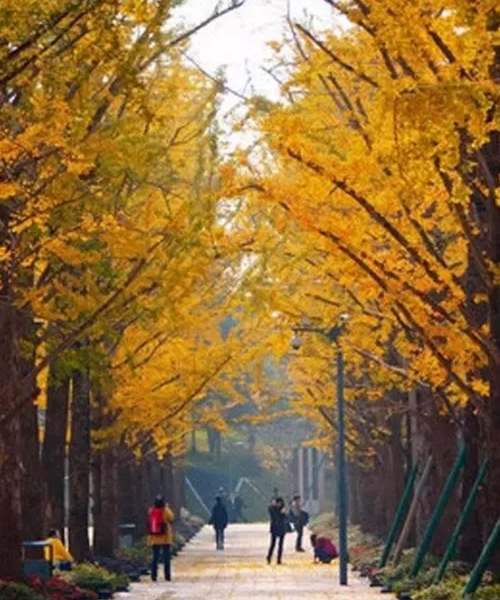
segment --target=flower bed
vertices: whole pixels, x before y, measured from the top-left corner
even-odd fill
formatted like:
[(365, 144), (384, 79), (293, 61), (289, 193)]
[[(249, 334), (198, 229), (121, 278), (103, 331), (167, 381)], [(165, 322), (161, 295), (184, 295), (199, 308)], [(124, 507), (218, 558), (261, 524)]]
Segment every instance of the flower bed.
[(97, 600), (98, 596), (91, 590), (71, 583), (60, 577), (54, 577), (46, 581), (33, 577), (28, 579), (28, 585), (39, 594), (54, 600)]
[(0, 581), (0, 600), (46, 600), (46, 596), (41, 595), (27, 585), (8, 581)]
[(11, 582), (0, 582), (0, 600), (97, 600), (98, 595), (92, 591), (73, 584), (59, 577), (53, 577), (46, 581), (40, 579), (35, 577), (29, 577), (25, 583)]
[[(131, 558), (121, 551), (119, 551), (115, 557), (96, 557), (95, 562), (100, 566), (118, 575), (126, 575), (130, 581), (138, 581), (141, 575), (148, 573), (148, 561), (141, 558)], [(117, 591), (124, 591), (124, 588), (128, 588), (128, 582), (124, 580), (125, 581), (119, 583), (120, 589)]]

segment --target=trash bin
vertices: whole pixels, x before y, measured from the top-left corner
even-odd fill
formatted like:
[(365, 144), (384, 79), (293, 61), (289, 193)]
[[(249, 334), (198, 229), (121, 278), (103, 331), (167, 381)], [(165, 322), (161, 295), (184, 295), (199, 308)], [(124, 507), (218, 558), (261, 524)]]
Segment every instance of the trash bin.
[(135, 541), (136, 528), (136, 524), (119, 524), (119, 548), (129, 548), (133, 546)]
[[(43, 541), (28, 541), (22, 543), (22, 571), (24, 576), (27, 577), (33, 576), (45, 580), (52, 578), (53, 564), (53, 548), (50, 543)], [(45, 557), (45, 549), (49, 547), (49, 561)], [(37, 554), (42, 556), (34, 557)]]

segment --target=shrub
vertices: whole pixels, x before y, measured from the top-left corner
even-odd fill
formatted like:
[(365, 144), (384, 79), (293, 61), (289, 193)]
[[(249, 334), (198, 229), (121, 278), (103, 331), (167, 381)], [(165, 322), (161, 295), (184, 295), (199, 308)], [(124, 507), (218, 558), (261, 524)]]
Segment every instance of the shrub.
[(381, 554), (382, 549), (379, 544), (374, 545), (366, 544), (367, 545), (352, 547), (349, 552), (349, 559), (354, 568), (361, 572), (362, 575), (369, 575), (378, 571), (377, 564)]
[(64, 575), (64, 579), (79, 587), (94, 591), (96, 592), (103, 589), (110, 589), (114, 592), (119, 587), (125, 587), (129, 585), (130, 581), (129, 577), (125, 574), (117, 574), (96, 565), (88, 563), (84, 563), (73, 568), (73, 570)]
[[(468, 578), (467, 576), (449, 578), (437, 585), (431, 586), (418, 592), (414, 596), (415, 600), (462, 600), (462, 594)], [(498, 600), (500, 597), (500, 584), (493, 585), (484, 585), (478, 588), (474, 594), (467, 597), (471, 600)]]
[(201, 517), (194, 515), (189, 515), (186, 520), (191, 524), (199, 529), (201, 529), (204, 525), (206, 521)]
[(310, 519), (309, 528), (316, 533), (324, 532), (328, 532), (330, 533), (338, 529), (338, 520), (337, 516), (332, 513), (324, 513)]
[(134, 576), (135, 574), (140, 573), (148, 566), (146, 561), (134, 559), (118, 555), (115, 557), (100, 557), (96, 558), (96, 563), (100, 566), (118, 575)]
[(436, 568), (432, 568), (427, 570), (422, 570), (417, 577), (412, 578), (407, 576), (397, 580), (391, 580), (393, 592), (397, 594), (403, 592), (409, 592), (426, 588), (432, 585), (432, 583), (436, 574)]
[(148, 548), (144, 539), (142, 540), (132, 547), (128, 548), (122, 548), (116, 552), (116, 558), (120, 560), (129, 561), (137, 567), (144, 567), (148, 566), (151, 560), (151, 550)]
[(124, 589), (128, 589), (128, 588), (130, 584), (130, 578), (128, 574), (126, 573), (116, 573), (112, 583), (113, 587), (113, 589), (117, 591), (120, 590)]
[(465, 583), (465, 579), (461, 578), (452, 578), (435, 585), (433, 585), (424, 590), (420, 591), (415, 594), (415, 600), (461, 600), (463, 590)]
[(46, 600), (46, 597), (42, 595), (27, 585), (19, 583), (0, 581), (0, 600)]
[(471, 565), (463, 561), (457, 561), (451, 561), (448, 566), (446, 572), (447, 577), (459, 576), (463, 576), (468, 574), (471, 570)]
[(116, 554), (117, 558), (121, 558), (130, 560), (134, 561), (142, 566), (147, 566), (151, 561), (151, 549), (147, 545), (147, 537), (142, 538), (131, 547), (133, 548), (120, 548)]
[(186, 540), (184, 536), (179, 533), (175, 533), (174, 535), (173, 544), (173, 549), (178, 552), (179, 551), (186, 545)]
[(500, 597), (500, 587), (499, 583), (494, 585), (489, 585), (483, 586), (478, 589), (473, 596), (468, 596), (473, 600), (498, 600)]
[(176, 523), (174, 529), (179, 534), (188, 541), (200, 530), (204, 523), (204, 520), (198, 517), (189, 515), (184, 517)]
[(88, 589), (83, 589), (59, 577), (54, 577), (46, 581), (42, 581), (41, 579), (34, 577), (28, 578), (28, 585), (39, 594), (52, 599), (53, 600), (97, 600), (97, 594)]
[[(396, 566), (390, 564), (380, 571), (381, 576), (385, 582), (390, 582), (396, 591), (402, 589), (398, 582), (405, 582), (405, 590), (416, 589), (424, 586), (418, 583), (416, 587), (410, 583), (413, 581), (419, 582), (423, 581), (430, 585), (435, 575), (436, 569), (439, 563), (439, 559), (432, 555), (427, 555), (425, 559), (419, 575), (414, 579), (410, 579), (409, 576), (414, 562), (416, 550), (414, 549), (404, 550), (400, 563)], [(426, 575), (431, 572), (430, 576)]]

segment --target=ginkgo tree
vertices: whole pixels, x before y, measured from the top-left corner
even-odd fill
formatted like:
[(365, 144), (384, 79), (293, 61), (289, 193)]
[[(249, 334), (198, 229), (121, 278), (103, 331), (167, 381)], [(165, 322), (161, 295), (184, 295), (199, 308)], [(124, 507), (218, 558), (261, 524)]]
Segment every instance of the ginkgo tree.
[[(303, 231), (290, 244), (306, 246), (287, 255), (301, 257), (300, 272), (317, 271), (310, 277), (308, 294), (328, 299), (334, 315), (349, 309), (353, 316), (345, 345), (355, 375), (374, 362), (394, 378), (402, 374), (402, 390), (410, 384), (432, 391), (436, 405), (465, 416), (465, 438), (472, 449), (479, 443), (473, 421), (477, 415), (486, 434), (479, 450), (498, 465), (497, 429), (499, 400), (498, 287), (498, 126), (499, 13), (494, 2), (412, 2), (357, 0), (344, 2), (326, 0), (336, 14), (349, 20), (349, 26), (334, 32), (316, 32), (299, 22), (290, 22), (286, 37), (273, 45), (276, 52), (274, 73), (282, 78), (282, 100), (274, 105), (257, 101), (249, 113), (250, 128), (258, 128), (261, 144), (224, 171), (229, 196), (243, 195), (275, 223), (277, 244), (287, 244), (284, 222), (293, 221)], [(497, 517), (495, 506), (500, 480), (496, 466), (489, 470), (485, 518), (486, 531)], [(311, 312), (311, 304), (301, 304), (300, 290), (296, 302), (302, 313)], [(475, 461), (475, 449), (468, 456)]]
[[(207, 18), (191, 28), (169, 25), (177, 1), (97, 2), (90, 0), (16, 3), (2, 2), (1, 87), (0, 274), (1, 403), (0, 472), (3, 482), (0, 500), (2, 511), (0, 568), (2, 575), (18, 575), (21, 535), (37, 536), (45, 513), (40, 479), (36, 398), (40, 395), (35, 377), (49, 366), (59, 366), (48, 378), (47, 435), (65, 448), (68, 404), (59, 394), (55, 410), (51, 410), (51, 394), (72, 391), (70, 457), (72, 480), (70, 520), (80, 556), (86, 553), (88, 486), (91, 415), (90, 399), (102, 406), (103, 381), (112, 382), (113, 362), (134, 325), (150, 330), (175, 317), (175, 306), (188, 298), (198, 280), (209, 279), (206, 268), (214, 246), (211, 230), (214, 220), (213, 184), (214, 116), (219, 88), (184, 65), (179, 52), (193, 33), (242, 5), (243, 1), (216, 5)], [(50, 445), (44, 449), (44, 463), (50, 472)], [(165, 367), (173, 366), (165, 356)]]

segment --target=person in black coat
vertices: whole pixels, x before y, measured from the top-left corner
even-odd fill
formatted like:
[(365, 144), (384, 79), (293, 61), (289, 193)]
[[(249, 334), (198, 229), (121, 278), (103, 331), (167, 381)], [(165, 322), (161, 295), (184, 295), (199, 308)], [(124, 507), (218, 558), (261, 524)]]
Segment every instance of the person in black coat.
[(224, 546), (225, 530), (228, 524), (228, 514), (221, 497), (217, 496), (215, 505), (212, 510), (211, 517), (209, 523), (213, 526), (215, 531), (216, 545), (216, 550), (224, 550)]
[(278, 543), (277, 558), (277, 564), (281, 564), (282, 561), (284, 538), (288, 528), (288, 520), (285, 503), (282, 497), (278, 497), (272, 501), (269, 507), (270, 523), (270, 545), (267, 556), (267, 562), (270, 564), (277, 542)]
[(304, 529), (307, 525), (309, 520), (309, 516), (307, 512), (302, 509), (301, 495), (295, 495), (289, 511), (289, 522), (293, 525), (297, 535), (295, 548), (297, 552), (305, 552), (302, 546), (303, 534)]

